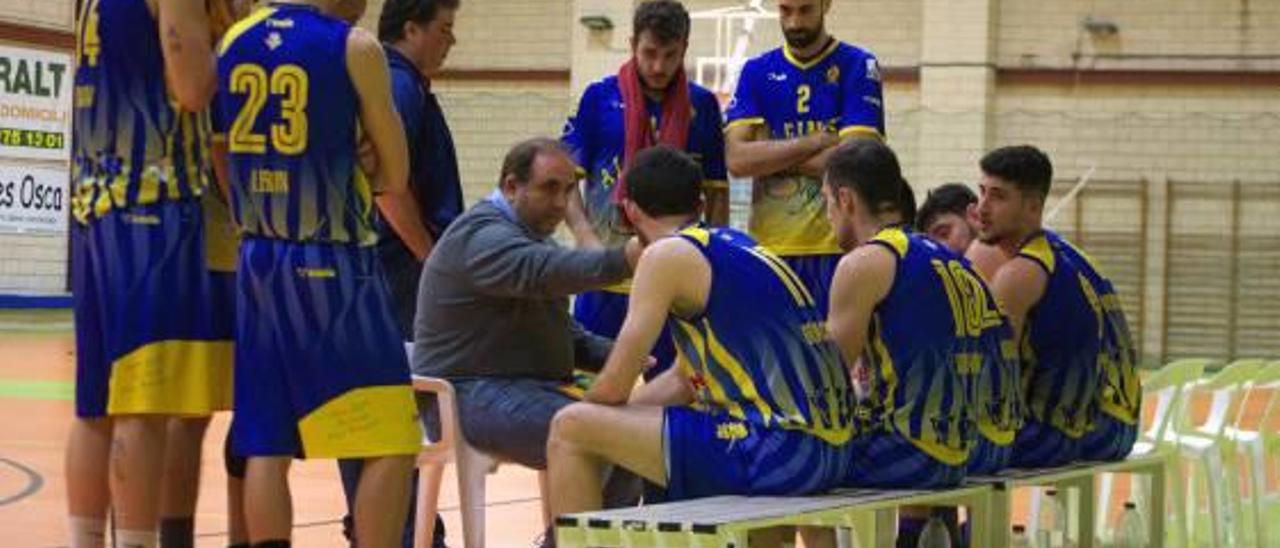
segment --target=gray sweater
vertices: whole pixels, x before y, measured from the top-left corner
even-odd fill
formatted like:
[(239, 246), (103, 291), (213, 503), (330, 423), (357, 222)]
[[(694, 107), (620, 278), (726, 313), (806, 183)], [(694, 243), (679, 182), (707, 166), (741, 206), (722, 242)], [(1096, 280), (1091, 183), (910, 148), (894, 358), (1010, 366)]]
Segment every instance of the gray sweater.
[(455, 379), (491, 377), (569, 380), (574, 367), (598, 371), (607, 356), (612, 342), (586, 332), (568, 313), (568, 296), (621, 281), (630, 274), (623, 250), (578, 250), (563, 248), (550, 239), (540, 239), (487, 198), (458, 217), (441, 237), (427, 261), (419, 284), (412, 369), (415, 374)]

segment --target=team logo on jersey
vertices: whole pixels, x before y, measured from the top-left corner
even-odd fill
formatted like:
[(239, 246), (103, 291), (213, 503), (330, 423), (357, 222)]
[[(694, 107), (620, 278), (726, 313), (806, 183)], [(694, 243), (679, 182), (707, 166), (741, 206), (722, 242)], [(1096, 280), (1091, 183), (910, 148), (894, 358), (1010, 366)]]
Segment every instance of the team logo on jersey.
[(828, 68), (826, 75), (826, 79), (829, 84), (838, 84), (840, 77), (840, 71), (838, 65), (833, 65)]
[(878, 64), (874, 58), (866, 59), (866, 74), (868, 79), (877, 82), (881, 81), (881, 75), (878, 66)]

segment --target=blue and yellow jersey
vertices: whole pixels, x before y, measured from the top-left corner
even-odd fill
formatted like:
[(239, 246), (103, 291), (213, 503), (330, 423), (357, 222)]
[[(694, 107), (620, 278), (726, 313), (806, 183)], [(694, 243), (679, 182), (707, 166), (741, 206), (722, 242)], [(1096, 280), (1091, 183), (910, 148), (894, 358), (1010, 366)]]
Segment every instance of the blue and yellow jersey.
[(1101, 405), (1101, 409), (1131, 423), (1136, 421), (1141, 395), (1134, 366), (1136, 361), (1126, 322), (1112, 286), (1087, 257), (1056, 233), (1044, 230), (1029, 238), (1021, 247), (1018, 255), (1033, 261), (1045, 270), (1048, 280), (1043, 296), (1028, 313), (1019, 347), (1022, 360), (1023, 385), (1028, 417), (1048, 423), (1074, 439), (1091, 429), (1093, 412)]
[(82, 223), (114, 209), (198, 197), (204, 188), (208, 127), (207, 115), (183, 112), (170, 97), (166, 84), (164, 62), (157, 23), (145, 0), (86, 0), (78, 15), (74, 102), (72, 180), (73, 189), (72, 214)]
[(672, 315), (669, 321), (681, 367), (695, 388), (698, 407), (720, 410), (749, 424), (767, 428), (783, 428), (807, 432), (835, 445), (851, 439), (853, 395), (848, 374), (826, 333), (825, 325), (808, 290), (785, 263), (744, 234), (733, 229), (693, 227), (682, 231), (678, 236), (696, 245), (711, 266), (712, 282), (704, 311), (698, 317), (684, 318)]
[[(837, 132), (841, 137), (859, 134), (884, 136), (884, 124), (881, 77), (875, 57), (870, 52), (833, 39), (829, 46), (812, 60), (802, 62), (795, 58), (786, 46), (765, 53), (748, 61), (742, 69), (734, 96), (726, 110), (726, 129), (744, 125), (764, 126), (769, 139), (790, 139), (821, 131)], [(836, 253), (840, 251), (826, 217), (819, 179), (794, 173), (781, 173), (756, 180), (749, 231), (763, 245), (785, 256)]]
[[(1136, 350), (1120, 300), (1111, 283), (1084, 252), (1056, 233), (1046, 230), (1029, 239), (1022, 249), (1022, 255), (1031, 258), (1050, 272), (1050, 285), (1046, 289), (1045, 299), (1049, 297), (1057, 269), (1071, 270), (1058, 276), (1065, 278), (1076, 278), (1077, 284), (1059, 283), (1081, 295), (1075, 300), (1066, 299), (1083, 309), (1078, 300), (1082, 298), (1094, 320), (1077, 334), (1056, 325), (1040, 331), (1039, 336), (1024, 340), (1035, 352), (1045, 345), (1040, 355), (1046, 357), (1054, 338), (1064, 332), (1077, 336), (1096, 335), (1099, 341), (1088, 348), (1095, 349), (1097, 354), (1072, 356), (1078, 360), (1096, 359), (1098, 380), (1094, 401), (1100, 411), (1128, 424), (1138, 424), (1142, 392), (1136, 368), (1137, 362)], [(1054, 304), (1046, 305), (1043, 297), (1032, 313), (1045, 322), (1054, 322)]]
[(1010, 383), (1012, 361), (1001, 344), (1010, 337), (1008, 325), (983, 282), (966, 260), (927, 238), (891, 226), (880, 231), (868, 244), (886, 247), (897, 259), (892, 288), (874, 309), (863, 358), (871, 379), (868, 397), (859, 405), (858, 418), (866, 429), (888, 431), (901, 435), (922, 451), (946, 464), (961, 465), (966, 461), (976, 426), (1009, 444), (1016, 424), (1016, 384)]
[[(588, 216), (596, 234), (606, 246), (621, 246), (630, 235), (620, 230), (620, 215), (618, 207), (610, 201), (624, 164), (625, 136), (624, 103), (616, 76), (609, 76), (588, 86), (581, 97), (577, 110), (566, 123), (561, 139), (578, 165), (585, 173), (584, 201)], [(710, 185), (727, 183), (720, 107), (715, 96), (705, 88), (689, 82), (689, 94), (693, 110), (686, 152), (702, 166), (704, 180)], [(646, 107), (649, 113), (655, 143), (661, 120), (662, 104), (646, 98)]]
[(271, 4), (257, 10), (231, 28), (219, 45), (217, 118), (228, 125), (225, 130), (235, 217), (246, 235), (294, 241), (371, 244), (376, 240), (372, 214), (372, 193), (367, 181), (357, 170), (357, 137), (359, 98), (347, 69), (346, 50), (350, 25), (305, 5)]

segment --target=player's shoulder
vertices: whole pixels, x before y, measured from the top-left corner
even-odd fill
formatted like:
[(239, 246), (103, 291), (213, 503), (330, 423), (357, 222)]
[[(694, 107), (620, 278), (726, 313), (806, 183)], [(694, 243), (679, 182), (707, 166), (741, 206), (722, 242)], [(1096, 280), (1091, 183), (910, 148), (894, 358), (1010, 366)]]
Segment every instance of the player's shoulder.
[(621, 100), (621, 94), (618, 79), (616, 75), (609, 75), (589, 83), (583, 91), (580, 100), (580, 106), (588, 106), (591, 108), (599, 108), (599, 105), (611, 100)]
[(695, 113), (700, 113), (705, 112), (709, 114), (715, 113), (714, 120), (717, 123), (721, 122), (719, 114), (720, 110), (719, 98), (710, 90), (696, 83), (690, 82), (689, 87), (690, 102), (694, 109)]
[(747, 60), (743, 67), (740, 78), (754, 77), (759, 78), (763, 71), (774, 70), (778, 67), (783, 66), (787, 63), (782, 46), (766, 51), (758, 55)]
[(687, 272), (687, 268), (691, 267), (705, 260), (699, 246), (699, 241), (682, 231), (678, 237), (671, 237), (661, 238), (646, 246), (640, 258), (640, 263), (653, 268), (658, 268), (663, 271), (680, 271)]
[(1047, 231), (1041, 230), (1022, 243), (1015, 259), (1023, 259), (1039, 265), (1047, 273), (1052, 274), (1057, 266), (1056, 254), (1054, 248), (1057, 236)]
[(844, 41), (838, 40), (836, 48), (833, 54), (842, 59), (856, 60), (871, 59), (876, 59), (875, 55), (871, 50), (860, 45)]
[(718, 100), (714, 92), (703, 86), (695, 82), (689, 81), (689, 94), (691, 102), (696, 106), (699, 104), (704, 104), (708, 102), (717, 102)]

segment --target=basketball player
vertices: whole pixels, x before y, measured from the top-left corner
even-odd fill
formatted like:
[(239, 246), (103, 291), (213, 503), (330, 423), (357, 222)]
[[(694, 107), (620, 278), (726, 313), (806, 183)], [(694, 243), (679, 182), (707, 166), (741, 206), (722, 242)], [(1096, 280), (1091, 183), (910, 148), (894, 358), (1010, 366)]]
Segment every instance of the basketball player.
[[(616, 74), (593, 83), (583, 92), (576, 114), (566, 124), (562, 140), (585, 173), (581, 191), (572, 198), (566, 219), (580, 245), (591, 247), (624, 245), (631, 232), (619, 210), (619, 181), (626, 167), (644, 147), (664, 143), (689, 152), (700, 164), (704, 178), (704, 191), (714, 224), (727, 224), (727, 177), (724, 165), (724, 144), (719, 103), (713, 93), (687, 79), (683, 68), (691, 23), (685, 8), (676, 0), (650, 0), (637, 5), (633, 18), (632, 57)], [(574, 298), (574, 318), (592, 333), (615, 339), (626, 312), (628, 281), (602, 290), (582, 293)], [(668, 336), (662, 336), (652, 352), (659, 365), (649, 375), (668, 368), (675, 352)]]
[[(232, 342), (217, 304), (218, 282), (207, 272), (204, 221), (200, 198), (205, 189), (207, 119), (201, 114), (209, 102), (214, 86), (211, 9), (225, 17), (227, 5), (166, 0), (89, 0), (81, 5), (77, 20), (73, 179), (73, 281), (77, 335), (77, 417), (67, 449), (68, 495), (72, 546), (103, 546), (107, 508), (113, 509), (119, 542), (126, 546), (155, 546), (158, 519), (164, 509), (166, 536), (188, 537), (196, 491), (162, 488), (166, 485), (198, 483), (199, 453), (208, 415), (230, 404)], [(167, 437), (170, 456), (163, 459)]]
[(726, 147), (728, 168), (735, 176), (755, 178), (749, 232), (759, 243), (785, 259), (815, 296), (821, 313), (826, 314), (830, 282), (841, 252), (825, 217), (820, 178), (826, 161), (838, 143), (853, 138), (882, 139), (884, 132), (881, 75), (875, 58), (870, 52), (837, 40), (825, 31), (825, 16), (831, 5), (831, 0), (777, 0), (778, 10), (786, 44), (748, 61), (742, 69), (735, 94), (726, 111)]
[[(670, 500), (720, 495), (804, 495), (834, 488), (844, 473), (843, 449), (851, 437), (851, 396), (848, 375), (827, 338), (813, 296), (785, 263), (737, 230), (698, 225), (701, 175), (697, 164), (675, 149), (659, 147), (643, 151), (626, 175), (630, 193), (624, 211), (647, 246), (637, 268), (626, 320), (604, 369), (586, 394), (586, 402), (572, 404), (557, 413), (548, 445), (553, 513), (557, 515), (600, 508), (600, 466), (612, 462), (666, 487)], [(676, 366), (632, 395), (632, 387), (643, 371), (648, 350), (659, 335), (668, 322), (680, 356)]]
[[(355, 504), (357, 541), (362, 546), (391, 546), (398, 543), (406, 515), (410, 470), (421, 439), (405, 356), (372, 244), (376, 237), (371, 218), (375, 191), (407, 205), (407, 161), (403, 131), (391, 102), (386, 61), (378, 41), (370, 34), (337, 17), (353, 19), (363, 12), (364, 0), (317, 0), (274, 3), (259, 9), (232, 28), (219, 46), (219, 119), (230, 123), (227, 131), (228, 165), (236, 220), (244, 232), (237, 271), (238, 299), (234, 450), (248, 457), (245, 505), (250, 541), (257, 546), (287, 546), (292, 526), (287, 473), (292, 458), (366, 458)], [(357, 172), (357, 127), (361, 128), (377, 154), (378, 173), (372, 184)], [(417, 211), (383, 208), (391, 225), (418, 222)]]
[[(828, 329), (849, 364), (861, 360), (870, 378), (868, 395), (857, 407), (858, 436), (850, 446), (848, 486), (916, 489), (954, 486), (964, 478), (978, 429), (998, 425), (1012, 442), (1015, 405), (1000, 390), (1009, 391), (1017, 381), (1006, 373), (1015, 370), (1013, 356), (1002, 353), (1002, 342), (1008, 340), (1009, 330), (985, 286), (963, 258), (943, 246), (902, 226), (915, 216), (906, 197), (912, 192), (903, 178), (894, 152), (878, 141), (859, 141), (840, 146), (829, 160), (823, 188), (829, 219), (842, 249), (848, 250), (835, 272)], [(923, 510), (903, 513), (899, 539), (914, 539), (923, 525)], [(997, 454), (983, 455), (983, 467), (999, 465)]]
[(1013, 327), (1020, 353), (1027, 421), (1015, 439), (1011, 465), (1021, 467), (1058, 466), (1079, 458), (1113, 460), (1127, 455), (1135, 439), (1141, 397), (1130, 334), (1114, 288), (1085, 255), (1059, 235), (1042, 227), (1043, 206), (1051, 185), (1052, 167), (1048, 157), (1033, 146), (996, 148), (981, 159), (981, 196), (978, 207), (981, 241), (1012, 257), (997, 270), (991, 287)]

